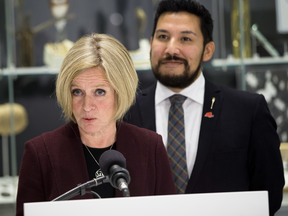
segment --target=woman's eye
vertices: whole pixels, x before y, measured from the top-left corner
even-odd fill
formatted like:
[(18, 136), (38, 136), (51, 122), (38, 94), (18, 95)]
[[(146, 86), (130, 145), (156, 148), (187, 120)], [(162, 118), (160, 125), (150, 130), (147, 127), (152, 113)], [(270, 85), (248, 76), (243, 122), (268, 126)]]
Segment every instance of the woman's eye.
[(82, 92), (78, 89), (74, 89), (73, 91), (72, 89), (72, 94), (76, 96), (80, 95), (81, 93)]
[(102, 96), (105, 95), (105, 91), (101, 89), (97, 90), (96, 91), (96, 95)]

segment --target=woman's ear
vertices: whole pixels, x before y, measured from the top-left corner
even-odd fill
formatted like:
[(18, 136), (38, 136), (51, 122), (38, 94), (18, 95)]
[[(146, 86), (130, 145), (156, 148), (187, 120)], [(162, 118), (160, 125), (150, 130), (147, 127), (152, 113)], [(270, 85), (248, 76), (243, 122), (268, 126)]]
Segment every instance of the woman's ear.
[(204, 50), (203, 57), (203, 61), (207, 61), (211, 59), (213, 55), (215, 49), (215, 45), (213, 41), (211, 41), (207, 43)]

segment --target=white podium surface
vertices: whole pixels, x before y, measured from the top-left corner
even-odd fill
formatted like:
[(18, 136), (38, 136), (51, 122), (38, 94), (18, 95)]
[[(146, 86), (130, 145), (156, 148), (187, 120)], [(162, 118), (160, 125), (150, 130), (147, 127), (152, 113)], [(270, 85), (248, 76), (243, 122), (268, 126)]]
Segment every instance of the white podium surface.
[(184, 216), (188, 215), (203, 216), (265, 216), (269, 216), (268, 201), (268, 191), (260, 191), (258, 192), (238, 192), (218, 193), (196, 194), (173, 195), (165, 196), (154, 196), (119, 198), (93, 199), (60, 201), (50, 202), (26, 203), (24, 205), (24, 216), (58, 216), (67, 215), (72, 216), (97, 215), (138, 216), (151, 216), (155, 215), (160, 216), (164, 215), (167, 216)]

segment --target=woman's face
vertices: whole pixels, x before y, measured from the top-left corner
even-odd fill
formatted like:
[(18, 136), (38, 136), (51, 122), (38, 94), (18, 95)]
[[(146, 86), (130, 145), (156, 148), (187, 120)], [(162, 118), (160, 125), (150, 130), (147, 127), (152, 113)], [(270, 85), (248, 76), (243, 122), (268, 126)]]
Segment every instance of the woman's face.
[(101, 67), (96, 67), (94, 68), (90, 68), (85, 70), (78, 76), (73, 80), (71, 85), (72, 103), (73, 113), (77, 122), (79, 128), (80, 134), (85, 133), (91, 135), (97, 134), (98, 132), (102, 133), (111, 128), (115, 127), (116, 122), (113, 119), (115, 112), (115, 92), (113, 88), (108, 81)]

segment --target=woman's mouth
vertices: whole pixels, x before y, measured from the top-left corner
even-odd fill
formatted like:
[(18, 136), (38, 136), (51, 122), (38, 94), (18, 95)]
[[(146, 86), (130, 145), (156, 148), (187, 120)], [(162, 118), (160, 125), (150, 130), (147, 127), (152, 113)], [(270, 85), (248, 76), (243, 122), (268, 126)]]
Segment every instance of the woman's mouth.
[(90, 122), (97, 119), (95, 118), (82, 118), (83, 120), (87, 122)]

